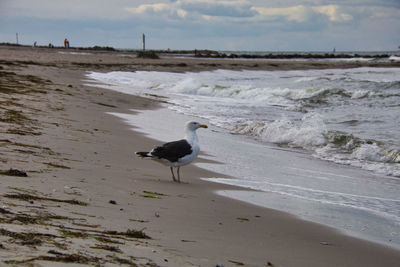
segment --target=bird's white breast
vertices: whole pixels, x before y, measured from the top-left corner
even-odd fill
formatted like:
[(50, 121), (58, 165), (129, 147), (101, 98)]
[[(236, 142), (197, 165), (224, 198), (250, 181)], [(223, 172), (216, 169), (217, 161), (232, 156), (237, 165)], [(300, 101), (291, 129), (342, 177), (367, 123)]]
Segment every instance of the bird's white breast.
[(200, 149), (199, 145), (196, 144), (192, 146), (192, 153), (185, 156), (180, 159), (179, 160), (177, 163), (174, 163), (175, 166), (174, 167), (182, 166), (190, 163), (198, 156)]

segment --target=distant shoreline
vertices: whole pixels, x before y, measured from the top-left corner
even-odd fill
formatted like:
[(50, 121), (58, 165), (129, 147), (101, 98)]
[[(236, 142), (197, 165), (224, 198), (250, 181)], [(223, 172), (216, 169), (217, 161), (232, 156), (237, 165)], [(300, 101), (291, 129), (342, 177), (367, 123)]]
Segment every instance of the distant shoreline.
[[(25, 46), (12, 46), (0, 45), (0, 50), (7, 51), (4, 55), (3, 60), (9, 60), (17, 64), (22, 64), (50, 66), (60, 68), (79, 68), (86, 71), (90, 70), (103, 71), (155, 71), (178, 72), (189, 72), (212, 71), (221, 69), (228, 70), (260, 70), (269, 71), (292, 70), (321, 69), (344, 69), (364, 67), (393, 68), (400, 68), (400, 60), (360, 60), (356, 59), (344, 60), (320, 59), (262, 59), (230, 58), (215, 58), (197, 57), (181, 54), (159, 54), (157, 59), (146, 57), (138, 57), (137, 51), (128, 51), (86, 50), (75, 48), (64, 48), (56, 47), (52, 48)], [(35, 60), (26, 60), (34, 55)], [(145, 50), (152, 54), (152, 50)]]
[[(332, 51), (284, 51), (222, 51), (203, 49), (184, 50), (158, 49), (149, 49), (145, 51), (151, 51), (158, 54), (166, 56), (177, 56), (203, 58), (232, 59), (312, 59), (348, 59), (355, 58), (378, 59), (388, 59), (392, 56), (400, 56), (400, 51), (338, 51), (334, 52)], [(46, 49), (64, 49), (68, 51), (86, 51), (109, 52), (122, 52), (137, 53), (143, 51), (142, 49), (122, 49), (105, 46), (79, 47), (73, 47), (65, 48), (62, 46), (55, 46), (51, 44), (47, 45), (38, 45), (36, 46), (10, 43), (0, 43), (0, 46), (31, 47)]]

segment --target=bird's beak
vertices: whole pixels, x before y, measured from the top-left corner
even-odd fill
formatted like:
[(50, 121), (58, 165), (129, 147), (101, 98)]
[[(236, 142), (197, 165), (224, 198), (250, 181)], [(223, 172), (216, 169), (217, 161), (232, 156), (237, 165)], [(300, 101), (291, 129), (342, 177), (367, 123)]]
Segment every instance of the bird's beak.
[(201, 128), (208, 128), (208, 126), (204, 124), (200, 125)]

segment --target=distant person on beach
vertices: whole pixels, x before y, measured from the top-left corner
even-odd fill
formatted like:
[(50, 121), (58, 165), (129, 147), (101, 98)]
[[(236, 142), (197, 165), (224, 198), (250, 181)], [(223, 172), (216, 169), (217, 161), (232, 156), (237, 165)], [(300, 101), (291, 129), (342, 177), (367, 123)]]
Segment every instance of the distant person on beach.
[(69, 42), (67, 38), (65, 38), (64, 41), (64, 46), (65, 48), (69, 48)]

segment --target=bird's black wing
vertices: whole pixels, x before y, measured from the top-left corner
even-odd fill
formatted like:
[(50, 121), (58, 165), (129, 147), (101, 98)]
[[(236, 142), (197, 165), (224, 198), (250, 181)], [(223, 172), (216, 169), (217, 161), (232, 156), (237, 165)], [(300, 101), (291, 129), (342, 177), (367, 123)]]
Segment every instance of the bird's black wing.
[(154, 148), (152, 152), (151, 151), (151, 155), (156, 157), (166, 159), (171, 162), (176, 162), (181, 158), (187, 155), (192, 153), (192, 148), (190, 144), (184, 139), (180, 140), (166, 143), (164, 145)]

